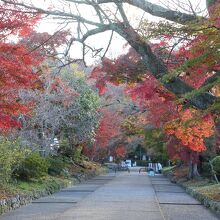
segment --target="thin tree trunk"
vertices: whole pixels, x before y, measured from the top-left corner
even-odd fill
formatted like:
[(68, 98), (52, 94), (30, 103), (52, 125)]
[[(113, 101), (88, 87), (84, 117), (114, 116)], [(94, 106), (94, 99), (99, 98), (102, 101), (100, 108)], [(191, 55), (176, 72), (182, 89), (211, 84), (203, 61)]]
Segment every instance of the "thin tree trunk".
[(198, 160), (197, 158), (198, 156), (196, 152), (190, 152), (189, 168), (188, 177), (190, 179), (195, 179), (200, 177), (200, 175), (198, 171)]
[(211, 171), (215, 181), (216, 181), (217, 184), (219, 184), (219, 183), (216, 173), (212, 164), (210, 160), (209, 159), (209, 164), (211, 168)]
[(216, 153), (215, 151), (216, 154), (220, 154), (220, 146), (219, 148), (220, 144), (220, 120), (218, 119), (216, 119), (215, 122), (215, 149)]

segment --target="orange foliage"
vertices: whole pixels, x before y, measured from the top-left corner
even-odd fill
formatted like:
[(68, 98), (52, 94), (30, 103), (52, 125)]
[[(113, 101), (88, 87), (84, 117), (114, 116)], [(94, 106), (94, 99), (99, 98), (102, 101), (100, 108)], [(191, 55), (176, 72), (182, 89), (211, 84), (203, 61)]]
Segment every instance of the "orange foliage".
[(165, 127), (165, 130), (166, 134), (170, 135), (174, 135), (182, 142), (180, 143), (193, 151), (200, 152), (207, 150), (204, 143), (204, 139), (210, 137), (214, 132), (214, 123), (212, 118), (211, 115), (206, 115), (206, 116), (199, 119), (195, 117), (196, 111), (191, 109), (187, 109), (187, 110), (183, 112), (180, 114), (180, 118), (167, 123)]

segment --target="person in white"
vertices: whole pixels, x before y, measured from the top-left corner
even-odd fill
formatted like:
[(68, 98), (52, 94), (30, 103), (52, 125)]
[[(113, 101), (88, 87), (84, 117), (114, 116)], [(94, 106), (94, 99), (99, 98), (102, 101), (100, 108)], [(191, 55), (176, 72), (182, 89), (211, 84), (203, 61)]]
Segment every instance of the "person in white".
[(157, 165), (158, 165), (158, 172), (161, 173), (162, 171), (162, 166), (159, 162)]

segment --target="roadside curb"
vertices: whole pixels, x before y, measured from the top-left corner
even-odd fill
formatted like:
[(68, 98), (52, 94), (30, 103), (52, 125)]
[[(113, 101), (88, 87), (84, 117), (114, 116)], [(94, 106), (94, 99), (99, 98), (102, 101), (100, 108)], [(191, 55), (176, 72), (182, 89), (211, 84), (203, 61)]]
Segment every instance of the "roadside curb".
[(187, 193), (197, 200), (203, 205), (209, 209), (213, 212), (219, 217), (220, 217), (220, 202), (217, 202), (209, 199), (209, 198), (202, 194), (196, 191), (196, 190), (186, 186), (187, 185), (183, 185), (185, 184), (172, 179), (174, 178), (172, 176), (170, 173), (164, 173), (162, 174), (172, 182), (175, 183), (183, 188), (186, 192)]
[(176, 184), (180, 185), (183, 189), (184, 188), (186, 192), (192, 196), (192, 197), (201, 202), (204, 206), (208, 208), (212, 211), (219, 217), (220, 217), (220, 202), (218, 202), (211, 200), (204, 195), (189, 187), (184, 186), (184, 184), (178, 183)]
[(101, 170), (92, 171), (85, 174), (77, 174), (70, 179), (68, 180), (70, 181), (57, 182), (55, 181), (47, 185), (44, 189), (40, 190), (34, 190), (23, 195), (19, 195), (19, 194), (14, 197), (9, 198), (0, 200), (0, 215), (2, 214), (18, 208), (22, 206), (26, 205), (30, 203), (34, 200), (41, 198), (39, 197), (44, 197), (60, 191), (62, 189), (76, 185), (101, 174), (106, 172), (105, 169), (99, 169)]

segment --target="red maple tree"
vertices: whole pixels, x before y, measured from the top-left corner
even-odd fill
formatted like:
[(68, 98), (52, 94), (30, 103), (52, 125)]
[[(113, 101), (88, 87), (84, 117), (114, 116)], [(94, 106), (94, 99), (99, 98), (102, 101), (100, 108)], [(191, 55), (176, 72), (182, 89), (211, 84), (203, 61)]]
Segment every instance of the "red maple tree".
[(119, 145), (115, 148), (113, 152), (113, 156), (120, 158), (121, 158), (125, 157), (126, 153), (126, 149), (125, 145), (119, 144), (121, 145)]
[[(195, 112), (189, 108), (189, 102), (186, 100), (180, 104), (177, 97), (164, 88), (162, 84), (148, 72), (146, 67), (142, 61), (142, 58), (132, 49), (126, 54), (122, 55), (116, 59), (112, 60), (105, 58), (101, 65), (95, 68), (92, 73), (92, 77), (97, 79), (97, 83), (102, 95), (105, 91), (105, 87), (108, 81), (115, 84), (129, 82), (125, 93), (131, 97), (133, 101), (139, 105), (140, 109), (148, 112), (147, 121), (157, 127), (164, 128), (169, 140), (172, 137), (175, 141), (168, 145), (168, 152), (176, 152), (174, 156), (192, 160), (192, 155), (195, 155), (206, 150), (204, 142), (205, 138), (210, 137), (214, 132), (213, 114), (208, 114), (198, 117), (199, 110)], [(200, 21), (200, 23), (193, 23), (179, 28), (170, 28), (175, 31), (169, 34), (161, 32), (159, 38), (164, 39), (158, 43), (151, 44), (151, 48), (154, 53), (163, 60), (170, 72), (170, 78), (165, 80), (172, 80), (172, 78), (178, 77), (187, 83), (191, 88), (198, 89), (205, 84), (210, 90), (215, 91), (214, 95), (218, 94), (218, 90), (219, 86), (218, 81), (210, 81), (218, 83), (209, 85), (207, 80), (219, 72), (220, 68), (219, 40), (220, 2), (216, 0), (216, 3), (209, 8), (209, 18)], [(172, 37), (179, 35), (180, 39), (182, 36), (184, 39), (179, 46), (175, 49), (171, 47), (172, 40), (176, 40)], [(167, 48), (172, 48), (170, 52)], [(187, 157), (186, 152), (190, 154)]]
[(109, 142), (120, 134), (120, 131), (121, 119), (119, 115), (113, 111), (111, 111), (107, 109), (101, 109), (101, 118), (99, 127), (96, 133), (96, 145), (97, 145), (104, 148), (108, 146)]
[(19, 127), (20, 123), (15, 118), (20, 114), (26, 114), (30, 109), (30, 105), (28, 106), (19, 99), (19, 92), (20, 90), (33, 88), (38, 78), (37, 74), (32, 69), (39, 64), (40, 60), (35, 58), (33, 54), (30, 54), (27, 48), (23, 45), (19, 43), (9, 43), (8, 37), (17, 36), (28, 36), (33, 27), (39, 19), (39, 15), (29, 13), (20, 11), (16, 6), (7, 6), (4, 4), (0, 4), (0, 34), (1, 38), (0, 43), (0, 67), (1, 65), (0, 76), (0, 129), (6, 130), (13, 127)]

